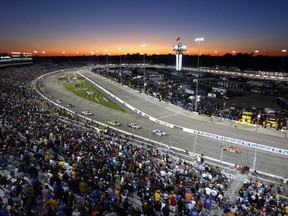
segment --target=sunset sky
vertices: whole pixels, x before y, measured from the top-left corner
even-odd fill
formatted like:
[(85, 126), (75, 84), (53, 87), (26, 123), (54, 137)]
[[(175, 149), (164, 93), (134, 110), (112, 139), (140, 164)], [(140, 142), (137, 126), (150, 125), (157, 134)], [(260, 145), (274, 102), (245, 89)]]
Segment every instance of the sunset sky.
[[(219, 55), (235, 52), (251, 53), (259, 50), (258, 55), (282, 55), (282, 49), (288, 49), (288, 0), (203, 0), (199, 1), (187, 0), (104, 0), (51, 0), (47, 1), (41, 0), (0, 0), (0, 53), (9, 53), (13, 51), (37, 53), (39, 55), (82, 55), (89, 55), (91, 51), (98, 55), (105, 55), (105, 48), (111, 55), (128, 53), (167, 54), (172, 50), (172, 45), (176, 43), (176, 38), (181, 37), (180, 41), (188, 46), (186, 54), (196, 54), (198, 49), (195, 37), (202, 36), (206, 40), (200, 44), (200, 52), (204, 54)], [(146, 43), (146, 47), (141, 47), (142, 43)]]

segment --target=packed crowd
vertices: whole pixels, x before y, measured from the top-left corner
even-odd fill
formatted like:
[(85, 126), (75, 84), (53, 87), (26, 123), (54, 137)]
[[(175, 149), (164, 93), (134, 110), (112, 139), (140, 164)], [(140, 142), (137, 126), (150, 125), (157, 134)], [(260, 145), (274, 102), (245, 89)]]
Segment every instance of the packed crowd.
[[(275, 186), (272, 184), (267, 184), (260, 182), (256, 179), (248, 179), (240, 189), (238, 195), (236, 203), (231, 206), (229, 210), (231, 214), (240, 215), (281, 215), (288, 215), (288, 206), (287, 201), (280, 198), (278, 193), (281, 193), (280, 188), (285, 186), (281, 185), (275, 192)], [(228, 210), (223, 209), (227, 212)]]
[[(202, 156), (189, 163), (180, 159), (173, 158), (166, 154), (162, 154), (158, 149), (144, 145), (140, 146), (135, 145), (127, 138), (106, 127), (102, 132), (97, 132), (80, 123), (79, 119), (59, 110), (58, 117), (43, 109), (46, 105), (36, 93), (31, 84), (33, 79), (47, 72), (63, 68), (50, 64), (42, 64), (19, 68), (11, 68), (1, 69), (0, 84), (1, 91), (0, 104), (0, 164), (3, 172), (8, 170), (8, 175), (1, 176), (0, 181), (1, 188), (4, 194), (1, 198), (0, 215), (4, 216), (9, 215), (91, 215), (95, 216), (104, 215), (162, 215), (167, 216), (171, 214), (180, 215), (208, 215), (213, 205), (218, 205), (225, 215), (256, 215), (265, 209), (267, 213), (288, 211), (287, 203), (282, 202), (272, 193), (271, 186), (250, 181), (244, 184), (239, 193), (239, 198), (236, 203), (231, 203), (224, 193), (232, 180), (221, 173), (216, 167), (205, 163)], [(261, 195), (263, 202), (259, 201)]]

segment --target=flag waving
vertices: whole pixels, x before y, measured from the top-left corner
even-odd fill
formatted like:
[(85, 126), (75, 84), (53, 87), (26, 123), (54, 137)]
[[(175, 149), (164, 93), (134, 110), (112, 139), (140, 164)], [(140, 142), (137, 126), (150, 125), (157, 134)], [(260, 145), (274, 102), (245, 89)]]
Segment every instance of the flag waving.
[(175, 40), (178, 41), (180, 40), (180, 37), (179, 37)]

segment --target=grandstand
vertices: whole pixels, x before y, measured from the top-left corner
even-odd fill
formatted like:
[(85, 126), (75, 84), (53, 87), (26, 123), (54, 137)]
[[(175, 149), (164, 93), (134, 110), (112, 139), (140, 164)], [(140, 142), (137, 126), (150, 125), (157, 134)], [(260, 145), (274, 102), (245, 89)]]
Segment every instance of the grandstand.
[(15, 52), (13, 52), (12, 55), (2, 54), (0, 54), (0, 67), (5, 67), (21, 65), (28, 65), (33, 64), (33, 60), (30, 54), (28, 53), (19, 54), (15, 54)]
[[(153, 146), (147, 146), (130, 139), (109, 128), (97, 132), (91, 127), (77, 117), (59, 109), (56, 116), (49, 112), (52, 105), (40, 98), (30, 86), (32, 80), (47, 72), (64, 69), (68, 66), (46, 63), (32, 65), (28, 67), (11, 67), (1, 69), (0, 84), (1, 89), (0, 106), (0, 139), (1, 183), (0, 192), (2, 200), (1, 214), (12, 215), (139, 215), (151, 215), (158, 210), (173, 211), (171, 214), (195, 212), (202, 215), (224, 215), (231, 212), (247, 215), (262, 212), (262, 206), (253, 205), (260, 200), (258, 193), (269, 200), (270, 206), (264, 205), (268, 212), (275, 213), (273, 206), (277, 207), (277, 212), (287, 206), (286, 202), (276, 200), (273, 187), (254, 178), (247, 181), (239, 192), (240, 203), (237, 195), (233, 179), (220, 172), (217, 166), (210, 165), (205, 162), (203, 157), (194, 158), (188, 162), (163, 153)], [(238, 173), (237, 176), (244, 179), (248, 176)], [(18, 90), (24, 86), (26, 92)], [(182, 210), (179, 209), (182, 201)]]

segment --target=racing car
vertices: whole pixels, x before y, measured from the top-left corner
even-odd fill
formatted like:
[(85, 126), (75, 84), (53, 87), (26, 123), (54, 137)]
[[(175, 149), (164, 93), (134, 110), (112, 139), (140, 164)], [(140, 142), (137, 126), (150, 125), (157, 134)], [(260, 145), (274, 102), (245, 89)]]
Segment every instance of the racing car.
[(110, 120), (106, 123), (113, 126), (120, 126), (121, 125), (118, 121), (112, 120)]
[(224, 151), (240, 154), (241, 152), (242, 151), (238, 148), (234, 146), (230, 145), (222, 145), (221, 147)]

